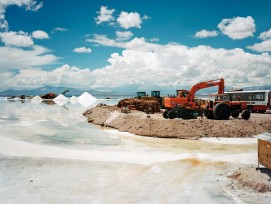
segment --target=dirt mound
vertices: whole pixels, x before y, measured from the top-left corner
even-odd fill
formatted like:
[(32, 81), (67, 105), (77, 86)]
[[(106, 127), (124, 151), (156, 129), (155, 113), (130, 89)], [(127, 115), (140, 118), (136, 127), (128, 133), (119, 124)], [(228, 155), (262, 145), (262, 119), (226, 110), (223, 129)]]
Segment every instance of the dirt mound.
[(267, 169), (262, 169), (256, 170), (256, 168), (250, 167), (241, 167), (230, 176), (228, 177), (237, 181), (237, 182), (236, 186), (239, 188), (247, 187), (255, 190), (258, 192), (264, 192), (271, 191), (271, 170)]
[(122, 113), (118, 107), (114, 106), (103, 106), (93, 108), (82, 114), (87, 117), (89, 122), (98, 125), (111, 127), (122, 131), (145, 136), (167, 138), (176, 138), (197, 139), (201, 137), (249, 137), (268, 131), (269, 126), (271, 120), (261, 121), (257, 122), (251, 119), (250, 120), (234, 119), (220, 121), (218, 120), (210, 120), (205, 118), (201, 119), (200, 118), (188, 120), (176, 119), (171, 120), (169, 119), (164, 119), (161, 114), (154, 114), (148, 115), (142, 112), (134, 111), (128, 114)]

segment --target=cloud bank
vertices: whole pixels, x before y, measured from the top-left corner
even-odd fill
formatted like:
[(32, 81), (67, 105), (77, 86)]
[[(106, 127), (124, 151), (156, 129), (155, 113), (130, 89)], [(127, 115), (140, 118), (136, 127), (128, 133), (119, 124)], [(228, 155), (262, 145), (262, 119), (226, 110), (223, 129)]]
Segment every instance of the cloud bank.
[(118, 87), (128, 85), (135, 85), (142, 88), (155, 87), (159, 88), (164, 87), (179, 88), (183, 86), (190, 86), (201, 81), (211, 80), (223, 77), (227, 86), (242, 87), (248, 85), (255, 84), (259, 85), (264, 84), (270, 84), (271, 70), (270, 71), (271, 61), (271, 57), (268, 53), (258, 54), (252, 54), (240, 49), (218, 49), (207, 46), (188, 47), (177, 43), (171, 43), (163, 45), (148, 42), (143, 38), (135, 38), (128, 42), (119, 42), (105, 38), (99, 44), (108, 46), (109, 41), (112, 45), (124, 48), (121, 54), (113, 53), (108, 59), (108, 66), (93, 70), (87, 69), (82, 69), (68, 65), (64, 65), (51, 71), (39, 70), (20, 70), (18, 74), (13, 74), (4, 82), (5, 86), (12, 86), (12, 81), (15, 80), (22, 86), (40, 86), (41, 84), (62, 85), (84, 88), (99, 88)]

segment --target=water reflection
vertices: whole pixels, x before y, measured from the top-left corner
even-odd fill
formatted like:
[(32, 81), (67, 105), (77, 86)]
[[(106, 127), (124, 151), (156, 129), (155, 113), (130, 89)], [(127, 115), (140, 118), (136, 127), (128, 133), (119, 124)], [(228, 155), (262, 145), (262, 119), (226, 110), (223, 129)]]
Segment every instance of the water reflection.
[[(45, 100), (38, 104), (34, 103), (28, 99), (23, 101), (19, 100), (13, 102), (9, 101), (0, 100), (1, 109), (0, 110), (0, 119), (1, 135), (7, 136), (11, 138), (35, 143), (46, 144), (51, 144), (63, 146), (67, 146), (71, 145), (80, 147), (89, 146), (95, 147), (96, 146), (114, 146), (121, 145), (121, 139), (115, 138), (111, 138), (109, 134), (87, 123), (85, 117), (81, 114), (91, 107), (82, 107), (79, 103), (75, 104), (67, 103), (61, 106), (57, 105), (54, 101)], [(92, 105), (95, 106), (99, 101)]]

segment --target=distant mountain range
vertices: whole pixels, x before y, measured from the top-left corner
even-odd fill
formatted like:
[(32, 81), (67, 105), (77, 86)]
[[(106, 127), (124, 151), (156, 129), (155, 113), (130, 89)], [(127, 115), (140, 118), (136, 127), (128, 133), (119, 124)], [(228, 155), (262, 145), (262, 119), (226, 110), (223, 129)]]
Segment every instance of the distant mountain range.
[(271, 86), (255, 86), (253, 87), (247, 87), (243, 88), (244, 91), (259, 90), (271, 90)]
[(99, 91), (91, 89), (87, 90), (73, 88), (61, 87), (48, 86), (44, 86), (42, 87), (33, 89), (19, 90), (15, 90), (11, 89), (5, 90), (0, 92), (0, 96), (4, 97), (11, 96), (19, 96), (24, 95), (29, 96), (44, 95), (48, 93), (54, 93), (58, 95), (66, 91), (66, 90), (70, 90), (64, 94), (66, 95), (64, 96), (80, 96), (82, 93), (87, 92), (91, 94), (96, 96), (115, 95), (115, 93), (110, 91)]
[[(111, 96), (134, 96), (137, 91), (146, 91), (148, 95), (149, 93), (150, 95), (150, 90), (140, 90), (136, 87), (127, 85), (129, 86), (124, 86), (120, 88), (112, 88), (111, 91), (105, 91), (90, 89), (86, 90), (84, 89), (70, 88), (64, 87), (44, 86), (39, 88), (22, 90), (14, 90), (12, 89), (1, 91), (0, 94), (1, 97), (16, 96), (26, 95), (27, 96), (44, 95), (48, 93), (54, 93), (58, 95), (66, 91), (66, 90), (70, 90), (64, 95), (67, 96), (80, 96), (82, 93), (87, 92), (97, 97), (102, 96), (110, 97)], [(199, 90), (196, 95), (207, 95), (211, 93), (215, 93), (217, 91), (217, 87), (211, 87), (211, 88)], [(271, 90), (271, 86), (255, 86), (251, 87), (246, 87), (242, 89), (244, 90)], [(160, 90), (162, 96), (169, 94), (174, 94), (176, 93), (174, 89), (168, 89), (170, 88), (163, 89), (163, 87), (159, 87), (158, 90)], [(225, 90), (230, 90), (230, 88), (226, 87)], [(188, 91), (190, 88), (187, 87)], [(156, 90), (155, 88), (151, 90)]]

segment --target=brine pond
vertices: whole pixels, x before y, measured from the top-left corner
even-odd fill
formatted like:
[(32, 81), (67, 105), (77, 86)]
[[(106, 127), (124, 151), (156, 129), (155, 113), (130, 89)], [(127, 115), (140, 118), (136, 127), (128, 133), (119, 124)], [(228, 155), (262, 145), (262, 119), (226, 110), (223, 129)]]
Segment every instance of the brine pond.
[[(67, 103), (63, 105), (42, 102), (38, 104), (33, 103), (29, 100), (22, 101), (18, 100), (10, 101), (0, 98), (0, 193), (1, 203), (125, 203), (243, 203), (252, 203), (256, 201), (251, 199), (243, 192), (242, 197), (228, 186), (232, 183), (226, 176), (232, 171), (242, 165), (257, 165), (257, 145), (256, 140), (252, 138), (234, 142), (230, 141), (222, 143), (194, 140), (164, 139), (137, 136), (107, 128), (102, 128), (88, 123), (82, 113), (91, 107), (85, 107), (79, 104)], [(99, 99), (93, 106), (102, 103), (112, 105), (117, 103), (118, 99)], [(268, 203), (264, 199), (262, 203)]]

